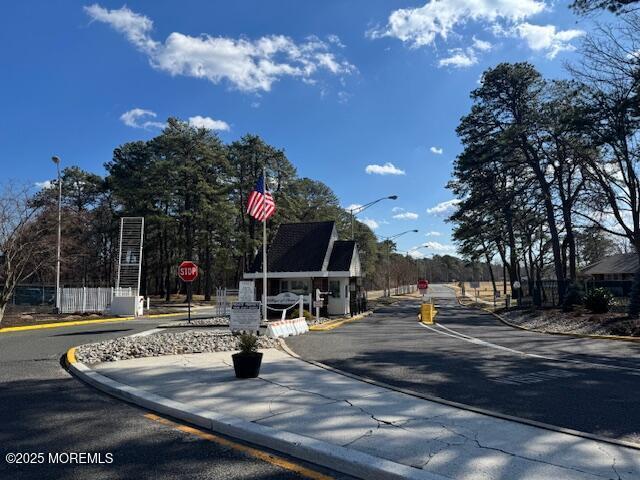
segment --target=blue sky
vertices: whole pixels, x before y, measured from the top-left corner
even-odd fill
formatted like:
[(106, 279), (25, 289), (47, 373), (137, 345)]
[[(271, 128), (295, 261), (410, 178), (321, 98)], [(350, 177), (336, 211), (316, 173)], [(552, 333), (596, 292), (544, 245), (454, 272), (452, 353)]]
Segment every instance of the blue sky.
[(568, 2), (545, 0), (473, 0), (420, 1), (380, 0), (267, 1), (263, 0), (157, 2), (153, 1), (94, 2), (58, 1), (4, 3), (0, 23), (0, 53), (2, 60), (0, 83), (0, 154), (3, 177), (29, 183), (41, 182), (55, 175), (50, 156), (57, 153), (65, 163), (100, 173), (116, 145), (154, 136), (168, 116), (176, 116), (215, 129), (226, 143), (251, 132), (284, 149), (300, 174), (328, 183), (346, 207), (396, 193), (400, 199), (380, 203), (360, 215), (382, 236), (418, 228), (420, 232), (398, 238), (399, 249), (406, 251), (430, 241), (421, 254), (451, 253), (450, 226), (442, 221), (453, 206), (445, 186), (450, 177), (452, 161), (461, 148), (454, 132), (459, 120), (470, 108), (469, 92), (476, 87), (482, 71), (502, 61), (531, 61), (546, 77), (565, 77), (563, 62), (575, 60), (581, 38), (593, 28), (593, 19), (580, 18), (568, 9)]

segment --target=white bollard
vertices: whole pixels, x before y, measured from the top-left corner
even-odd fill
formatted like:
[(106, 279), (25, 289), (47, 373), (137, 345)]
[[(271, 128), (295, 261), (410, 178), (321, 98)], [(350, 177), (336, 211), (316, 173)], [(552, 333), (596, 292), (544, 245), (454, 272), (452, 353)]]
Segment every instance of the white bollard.
[(300, 294), (299, 301), (299, 317), (304, 317), (304, 297), (301, 295)]

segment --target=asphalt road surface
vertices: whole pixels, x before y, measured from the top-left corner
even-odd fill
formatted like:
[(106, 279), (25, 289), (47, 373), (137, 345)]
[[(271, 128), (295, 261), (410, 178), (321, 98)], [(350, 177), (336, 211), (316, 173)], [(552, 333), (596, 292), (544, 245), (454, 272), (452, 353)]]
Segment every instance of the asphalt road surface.
[[(182, 479), (299, 479), (304, 477), (237, 451), (177, 430), (144, 417), (145, 411), (101, 393), (69, 375), (60, 365), (60, 357), (72, 346), (137, 333), (167, 322), (167, 318), (58, 328), (0, 334), (0, 479)], [(113, 457), (112, 464), (82, 465), (49, 464), (48, 453), (79, 452), (101, 453), (104, 460), (109, 452)], [(47, 462), (41, 464), (9, 465), (4, 458), (10, 453), (44, 453)]]
[(640, 344), (618, 341), (586, 339), (542, 334), (514, 329), (503, 324), (490, 314), (458, 305), (452, 290), (445, 286), (434, 285), (429, 288), (438, 306), (437, 325), (425, 326), (417, 322), (418, 300), (405, 300), (381, 309), (366, 319), (346, 324), (337, 329), (287, 339), (287, 344), (302, 357), (321, 362), (336, 368), (423, 394), (427, 394), (493, 411), (608, 437), (640, 443), (640, 410), (637, 405), (640, 394)]

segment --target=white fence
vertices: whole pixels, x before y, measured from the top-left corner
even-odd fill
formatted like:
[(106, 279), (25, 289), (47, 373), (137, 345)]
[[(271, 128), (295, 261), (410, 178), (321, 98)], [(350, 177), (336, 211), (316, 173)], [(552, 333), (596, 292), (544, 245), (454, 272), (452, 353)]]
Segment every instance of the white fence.
[(110, 288), (60, 288), (60, 303), (61, 313), (75, 313), (98, 312), (104, 312), (110, 308), (114, 295), (121, 296), (133, 296), (133, 288), (122, 288), (118, 289)]
[(231, 309), (231, 303), (238, 300), (238, 289), (227, 289), (219, 286), (216, 290), (216, 300), (214, 308), (214, 315), (219, 316), (226, 316), (230, 315)]

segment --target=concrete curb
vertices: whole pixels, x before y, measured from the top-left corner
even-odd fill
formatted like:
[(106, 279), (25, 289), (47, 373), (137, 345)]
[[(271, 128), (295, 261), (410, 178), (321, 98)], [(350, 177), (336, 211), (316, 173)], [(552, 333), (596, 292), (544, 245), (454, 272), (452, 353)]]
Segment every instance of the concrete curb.
[(341, 370), (319, 362), (305, 359), (292, 350), (285, 342), (284, 339), (279, 339), (280, 345), (284, 352), (295, 358), (310, 364), (341, 375), (373, 385), (425, 400), (460, 409), (488, 416), (531, 426), (547, 430), (623, 447), (631, 448), (635, 450), (640, 450), (640, 443), (636, 443), (623, 440), (619, 440), (590, 433), (557, 426), (520, 417), (517, 417), (449, 400), (439, 397), (427, 394), (418, 393), (411, 390), (399, 387)]
[(80, 320), (76, 320), (65, 322), (54, 322), (35, 325), (17, 326), (0, 328), (0, 334), (4, 333), (34, 330), (77, 326), (107, 323), (116, 323), (137, 320), (144, 320), (168, 317), (185, 316), (185, 313), (168, 313), (164, 314), (159, 314), (145, 315), (137, 317), (117, 317), (98, 319)]
[(336, 319), (325, 322), (318, 324), (313, 325), (309, 327), (309, 331), (329, 331), (339, 327), (344, 324), (363, 319), (373, 314), (373, 310), (370, 310), (354, 316), (341, 319)]
[(490, 310), (476, 306), (464, 305), (456, 295), (456, 299), (460, 305), (467, 308), (480, 310), (490, 314), (497, 318), (502, 323), (510, 327), (530, 332), (551, 335), (565, 336), (577, 338), (594, 339), (612, 340), (639, 343), (640, 341), (640, 337), (625, 336), (607, 335), (584, 334), (564, 332), (547, 332), (518, 325), (507, 320), (500, 315)]
[(89, 368), (75, 359), (75, 347), (67, 352), (66, 358), (69, 371), (75, 376), (86, 383), (112, 396), (158, 413), (182, 420), (209, 430), (283, 453), (310, 463), (322, 466), (357, 478), (377, 480), (411, 479), (422, 480), (451, 480), (438, 475), (364, 453), (297, 434), (278, 430), (235, 417), (194, 407), (117, 382)]

